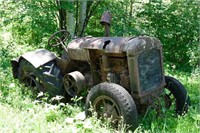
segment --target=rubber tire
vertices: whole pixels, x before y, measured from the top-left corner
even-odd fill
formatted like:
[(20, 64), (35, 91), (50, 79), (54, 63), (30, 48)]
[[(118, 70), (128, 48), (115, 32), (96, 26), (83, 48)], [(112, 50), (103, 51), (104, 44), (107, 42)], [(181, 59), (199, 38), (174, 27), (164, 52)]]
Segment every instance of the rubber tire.
[(165, 76), (166, 83), (165, 88), (169, 90), (173, 95), (176, 101), (175, 105), (176, 107), (176, 109), (175, 110), (178, 115), (182, 115), (186, 113), (187, 113), (189, 105), (190, 105), (190, 99), (188, 95), (187, 91), (183, 85), (178, 80), (174, 78), (169, 76)]
[(91, 110), (90, 112), (91, 105), (91, 103), (93, 107), (93, 103), (97, 97), (104, 95), (107, 96), (113, 100), (117, 105), (120, 111), (123, 118), (123, 122), (127, 125), (128, 129), (134, 131), (138, 126), (138, 114), (136, 106), (131, 96), (124, 88), (117, 84), (111, 83), (101, 83), (93, 87), (87, 96), (85, 108), (86, 110), (85, 109), (86, 116), (91, 116), (92, 114)]

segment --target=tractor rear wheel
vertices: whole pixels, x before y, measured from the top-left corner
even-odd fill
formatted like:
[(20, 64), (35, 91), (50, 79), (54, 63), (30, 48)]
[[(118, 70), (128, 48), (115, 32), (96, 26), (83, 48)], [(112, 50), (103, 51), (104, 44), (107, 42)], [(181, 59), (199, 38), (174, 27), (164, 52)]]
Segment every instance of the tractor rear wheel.
[(30, 63), (24, 59), (22, 59), (19, 64), (18, 73), (18, 77), (20, 81), (24, 83), (27, 87), (29, 86), (31, 87), (33, 91), (39, 92), (40, 91), (44, 92), (44, 87), (41, 80), (38, 75), (39, 73), (39, 71)]

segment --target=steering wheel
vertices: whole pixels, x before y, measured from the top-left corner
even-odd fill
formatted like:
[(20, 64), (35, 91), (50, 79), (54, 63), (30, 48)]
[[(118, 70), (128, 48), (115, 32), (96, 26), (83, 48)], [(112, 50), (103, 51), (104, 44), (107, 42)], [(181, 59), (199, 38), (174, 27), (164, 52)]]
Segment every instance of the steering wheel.
[(48, 41), (48, 45), (55, 46), (57, 46), (61, 44), (61, 45), (65, 45), (64, 41), (65, 41), (70, 38), (70, 33), (66, 30), (61, 30), (56, 32), (52, 35), (51, 36)]

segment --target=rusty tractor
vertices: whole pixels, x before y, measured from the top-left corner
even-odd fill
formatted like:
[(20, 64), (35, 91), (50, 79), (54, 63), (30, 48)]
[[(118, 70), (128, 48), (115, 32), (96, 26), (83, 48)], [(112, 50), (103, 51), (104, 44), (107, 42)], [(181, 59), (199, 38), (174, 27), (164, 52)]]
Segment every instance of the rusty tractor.
[(14, 78), (17, 78), (28, 86), (36, 87), (38, 92), (46, 92), (51, 96), (60, 95), (66, 97), (72, 97), (79, 96), (83, 91), (87, 92), (85, 108), (85, 112), (87, 116), (91, 116), (95, 112), (97, 113), (97, 117), (101, 119), (106, 119), (110, 118), (112, 125), (119, 127), (119, 124), (123, 123), (132, 131), (136, 129), (138, 125), (138, 114), (145, 110), (162, 96), (166, 108), (172, 108), (177, 114), (181, 115), (187, 112), (189, 104), (189, 97), (187, 92), (183, 85), (176, 79), (164, 74), (163, 63), (163, 55), (161, 42), (157, 38), (145, 36), (131, 37), (109, 37), (109, 30), (111, 17), (109, 12), (105, 12), (101, 20), (101, 24), (104, 25), (106, 30), (106, 37), (94, 37), (88, 36), (74, 39), (66, 45), (65, 43), (68, 38), (69, 40), (69, 32), (65, 30), (58, 31), (51, 36), (48, 42), (49, 45), (54, 46), (59, 45), (63, 47), (63, 55), (59, 58), (53, 53), (45, 49), (40, 49), (26, 53), (15, 59), (11, 60)]

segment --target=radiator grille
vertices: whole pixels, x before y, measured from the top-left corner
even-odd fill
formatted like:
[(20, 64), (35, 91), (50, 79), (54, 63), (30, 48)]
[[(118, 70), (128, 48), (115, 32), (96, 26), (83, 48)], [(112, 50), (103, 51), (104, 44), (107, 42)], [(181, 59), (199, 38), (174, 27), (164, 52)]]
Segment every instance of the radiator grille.
[(158, 49), (150, 49), (152, 50), (145, 51), (139, 55), (138, 59), (139, 71), (140, 84), (141, 88), (142, 91), (146, 91), (154, 89), (159, 86), (162, 81), (162, 71), (160, 52)]

